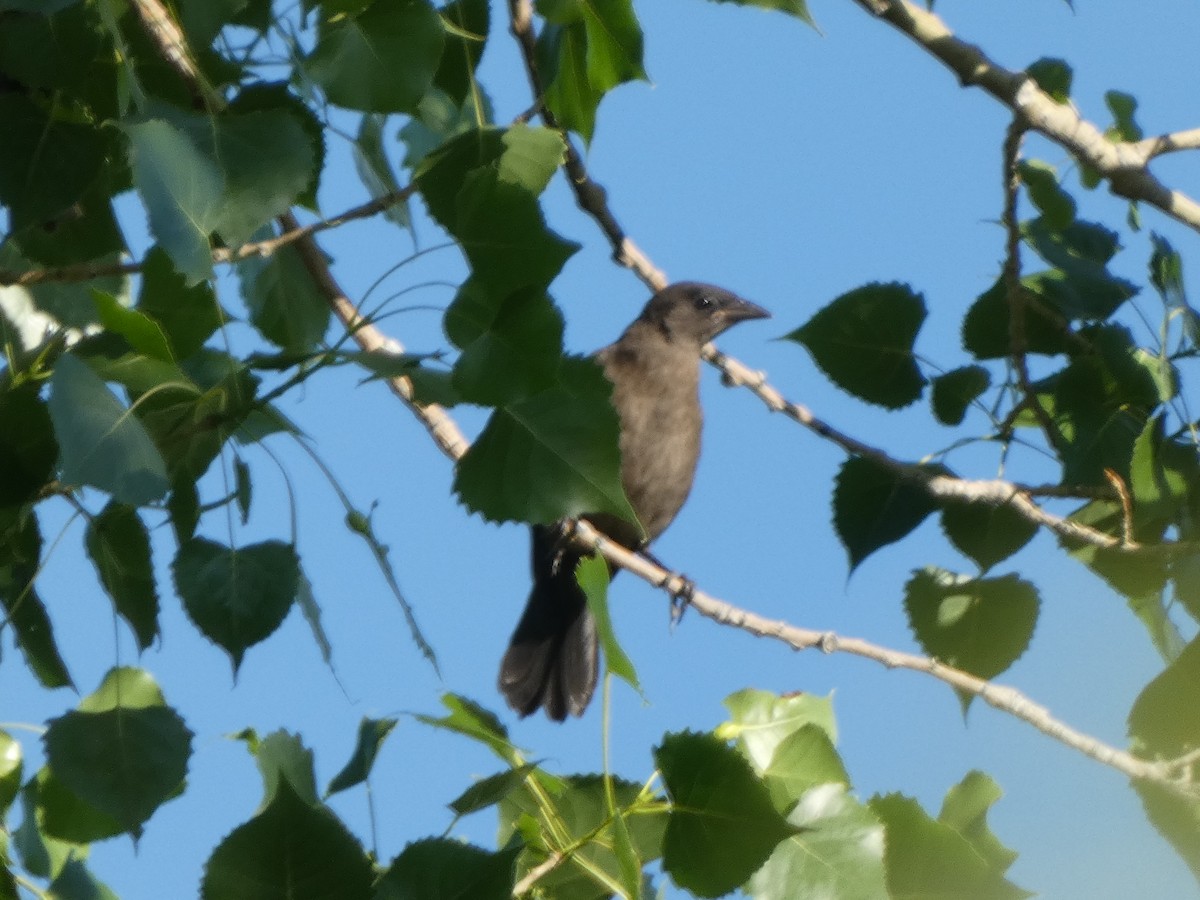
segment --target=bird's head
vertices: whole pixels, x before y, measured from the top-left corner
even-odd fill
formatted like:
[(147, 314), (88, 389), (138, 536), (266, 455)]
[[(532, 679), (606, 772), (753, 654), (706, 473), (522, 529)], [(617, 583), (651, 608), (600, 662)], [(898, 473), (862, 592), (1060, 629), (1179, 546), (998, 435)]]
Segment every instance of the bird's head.
[(698, 282), (678, 282), (667, 287), (655, 294), (644, 309), (641, 318), (658, 328), (669, 341), (693, 343), (698, 347), (713, 339), (733, 325), (744, 320), (770, 317), (766, 310), (722, 288)]

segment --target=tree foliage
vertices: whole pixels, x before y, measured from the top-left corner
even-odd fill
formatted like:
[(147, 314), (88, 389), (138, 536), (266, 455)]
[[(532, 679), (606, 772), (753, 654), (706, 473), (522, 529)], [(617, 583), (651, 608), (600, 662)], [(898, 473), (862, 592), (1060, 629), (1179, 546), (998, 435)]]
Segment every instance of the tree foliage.
[[(458, 457), (452, 492), (467, 510), (494, 521), (545, 523), (591, 511), (629, 514), (620, 486), (616, 420), (599, 370), (564, 350), (564, 318), (551, 286), (581, 242), (555, 232), (543, 212), (543, 193), (563, 171), (608, 238), (619, 232), (601, 189), (589, 179), (576, 143), (592, 141), (605, 95), (645, 75), (643, 31), (630, 0), (511, 2), (509, 11), (538, 96), (521, 122), (496, 122), (477, 65), (507, 26), (487, 0), (307, 0), (297, 9), (263, 0), (0, 1), (0, 198), (9, 218), (0, 251), (0, 306), (0, 603), (13, 645), (45, 691), (76, 685), (36, 580), (50, 559), (41, 525), (48, 504), (66, 504), (87, 522), (82, 543), (117, 617), (143, 651), (160, 637), (160, 596), (173, 590), (197, 630), (227, 653), (234, 669), (300, 605), (327, 660), (330, 648), (294, 536), (234, 545), (210, 538), (214, 518), (247, 518), (254, 499), (250, 449), (304, 438), (275, 402), (334, 367), (359, 366), (368, 379), (388, 379)], [(1200, 316), (1188, 301), (1180, 253), (1157, 234), (1142, 284), (1117, 274), (1121, 237), (1109, 224), (1083, 219), (1079, 195), (1105, 181), (1131, 198), (1130, 222), (1137, 227), (1146, 197), (1080, 148), (1081, 185), (1020, 149), (1023, 133), (1040, 125), (1019, 111), (1004, 146), (1009, 195), (997, 245), (1005, 268), (961, 318), (962, 356), (942, 371), (919, 352), (928, 307), (918, 285), (866, 283), (835, 298), (787, 333), (841, 392), (886, 411), (923, 404), (955, 442), (996, 448), (985, 468), (960, 473), (942, 449), (909, 461), (831, 429), (793, 405), (792, 415), (847, 452), (831, 491), (834, 525), (853, 569), (933, 516), (971, 571), (916, 565), (903, 591), (903, 611), (932, 672), (954, 669), (964, 709), (977, 695), (1037, 724), (977, 685), (1004, 673), (1027, 649), (1045, 603), (1036, 575), (994, 571), (1044, 529), (1125, 598), (1164, 663), (1131, 708), (1126, 768), (1155, 828), (1200, 875), (1200, 807), (1194, 779), (1200, 727), (1195, 705), (1200, 608), (1200, 456), (1180, 369), (1197, 358)], [(322, 791), (300, 734), (239, 735), (264, 777), (261, 805), (212, 849), (199, 890), (203, 898), (507, 897), (520, 890), (563, 899), (648, 896), (660, 877), (701, 898), (742, 889), (753, 897), (1030, 896), (1006, 876), (1015, 857), (986, 821), (1001, 789), (978, 770), (952, 784), (936, 817), (902, 791), (864, 798), (855, 793), (827, 698), (746, 691), (728, 697), (729, 720), (714, 731), (665, 733), (636, 779), (561, 771), (518, 750), (498, 716), (464, 696), (444, 695), (445, 714), (417, 719), (495, 755), (498, 768), (449, 802), (456, 817), (491, 811), (501, 826), (489, 849), (431, 835), (405, 848), (367, 849), (328, 803), (332, 794), (363, 788), (396, 718), (364, 719), (350, 760)], [(146, 669), (116, 663), (95, 690), (45, 724), (40, 749), (0, 729), (0, 896), (112, 896), (86, 862), (89, 844), (154, 828), (155, 811), (184, 794), (195, 735)], [(350, 313), (313, 235), (370, 214), (410, 230), (414, 197), (458, 248), (468, 269), (443, 316), (448, 348), (405, 355), (371, 343), (373, 315)], [(312, 219), (329, 143), (345, 122), (370, 204), (302, 231), (296, 215)], [(1057, 483), (1040, 488), (996, 480), (1011, 447), (1035, 447), (1055, 461)], [(1069, 107), (1073, 72), (1063, 60), (1041, 59), (1017, 79), (1045, 103)], [(604, 629), (609, 667), (636, 686), (634, 668), (607, 626), (604, 567), (587, 562), (579, 574)], [(395, 582), (384, 537), (347, 501), (348, 525), (369, 544), (423, 651), (435, 658)], [(1135, 97), (1110, 91), (1109, 145), (1141, 141)], [(484, 410), (488, 421), (468, 449), (432, 418), (461, 403)], [(133, 197), (142, 206), (153, 247), (135, 259), (122, 225)], [(174, 538), (170, 585), (156, 577), (150, 531), (166, 524)], [(1155, 309), (1154, 339), (1138, 337), (1126, 308), (1137, 295)], [(739, 0), (812, 24), (801, 0)], [(873, 2), (902, 31), (921, 8)], [(218, 271), (235, 269), (241, 297), (218, 289)], [(214, 494), (213, 466), (232, 473)]]

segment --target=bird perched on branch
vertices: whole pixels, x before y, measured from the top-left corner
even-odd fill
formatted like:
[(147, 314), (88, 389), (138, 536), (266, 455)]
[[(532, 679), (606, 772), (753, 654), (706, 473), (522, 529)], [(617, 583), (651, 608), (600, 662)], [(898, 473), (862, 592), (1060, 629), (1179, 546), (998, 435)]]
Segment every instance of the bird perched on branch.
[[(624, 491), (642, 527), (608, 514), (583, 516), (609, 537), (632, 550), (643, 549), (670, 525), (690, 492), (699, 455), (702, 418), (698, 391), (701, 347), (739, 321), (770, 316), (764, 309), (723, 289), (702, 283), (680, 282), (657, 292), (617, 341), (595, 354), (612, 386), (612, 402), (620, 422), (621, 477)], [(598, 645), (595, 625), (576, 577), (576, 566), (584, 554), (570, 547), (560, 526), (532, 526), (532, 592), (500, 666), (499, 687), (511, 708), (524, 717), (543, 707), (548, 717), (556, 721), (584, 713), (596, 686)]]

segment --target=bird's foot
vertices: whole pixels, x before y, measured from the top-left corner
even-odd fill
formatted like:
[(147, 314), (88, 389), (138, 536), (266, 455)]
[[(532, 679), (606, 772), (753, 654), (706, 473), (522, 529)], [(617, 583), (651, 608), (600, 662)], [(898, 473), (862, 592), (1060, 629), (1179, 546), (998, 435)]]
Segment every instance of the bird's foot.
[(692, 601), (696, 590), (696, 585), (690, 578), (680, 573), (674, 573), (668, 577), (664, 586), (674, 580), (678, 583), (676, 588), (671, 591), (671, 604), (670, 621), (672, 630), (681, 621), (685, 611)]

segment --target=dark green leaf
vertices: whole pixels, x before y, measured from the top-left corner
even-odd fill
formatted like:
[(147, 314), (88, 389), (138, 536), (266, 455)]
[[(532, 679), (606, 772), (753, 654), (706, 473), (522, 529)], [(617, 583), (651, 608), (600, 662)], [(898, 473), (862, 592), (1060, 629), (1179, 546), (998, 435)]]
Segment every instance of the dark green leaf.
[(239, 457), (234, 457), (235, 487), (235, 498), (240, 512), (243, 525), (247, 523), (249, 518), (252, 496), (252, 484), (249, 466)]
[(12, 628), (15, 642), (37, 680), (45, 688), (73, 686), (71, 678), (57, 647), (50, 618), (34, 587), (34, 582), (41, 565), (41, 539), (34, 513), (7, 512), (0, 510), (0, 602), (3, 606), (7, 624)]
[(515, 768), (511, 768), (479, 780), (448, 805), (455, 815), (460, 817), (481, 810), (498, 803), (524, 782), (529, 773), (537, 769), (537, 763), (527, 763)]
[(448, 838), (430, 838), (410, 844), (390, 865), (379, 881), (373, 900), (417, 900), (421, 898), (444, 900), (507, 900), (512, 897), (516, 859), (520, 851), (519, 847), (494, 853)]
[(603, 651), (607, 670), (623, 680), (641, 694), (641, 687), (635, 668), (617, 640), (609, 612), (607, 601), (607, 590), (611, 576), (606, 561), (596, 556), (589, 556), (581, 560), (576, 571), (576, 578), (586, 597), (587, 603), (595, 622)]
[(80, 859), (72, 857), (66, 861), (61, 869), (48, 887), (48, 896), (58, 900), (119, 900), (119, 896), (91, 873)]
[(483, 291), (470, 289), (475, 281), (468, 281), (445, 314), (446, 333), (463, 349), (453, 371), (453, 386), (466, 401), (483, 405), (496, 406), (526, 398), (553, 386), (562, 360), (563, 317), (551, 299), (540, 289), (523, 289), (507, 297), (497, 307)]
[[(110, 140), (99, 128), (80, 125), (48, 112), (18, 92), (9, 90), (0, 95), (0, 121), (5, 122), (5, 139), (0, 144), (0, 202), (10, 209), (12, 230), (17, 231), (53, 218), (76, 202), (99, 176), (107, 153), (111, 150)], [(6, 31), (10, 21), (6, 16)]]
[(1138, 105), (1136, 98), (1129, 94), (1120, 91), (1110, 90), (1105, 93), (1105, 101), (1114, 117), (1114, 124), (1109, 132), (1110, 136), (1122, 141), (1137, 141), (1143, 139), (1144, 133), (1135, 121), (1134, 116)]
[(384, 740), (396, 725), (398, 720), (393, 718), (375, 719), (364, 717), (359, 725), (357, 742), (352, 756), (343, 768), (332, 780), (326, 790), (326, 797), (366, 781), (370, 774), (376, 756)]
[(176, 482), (167, 501), (167, 509), (170, 515), (171, 523), (178, 544), (182, 545), (191, 539), (198, 524), (200, 514), (199, 507), (199, 500), (194, 481), (186, 478)]
[(210, 283), (200, 282), (189, 288), (181, 274), (175, 270), (170, 258), (161, 247), (154, 247), (143, 261), (141, 285), (136, 308), (153, 319), (163, 328), (177, 359), (186, 359), (196, 352), (221, 325), (225, 318)]
[(283, 782), (267, 807), (223, 839), (206, 862), (201, 889), (202, 900), (329, 900), (369, 900), (372, 896), (373, 866), (357, 840), (326, 807), (314, 807), (299, 797), (291, 786)]
[(963, 780), (948, 791), (938, 818), (939, 822), (948, 825), (968, 840), (979, 855), (985, 859), (991, 867), (1000, 872), (1006, 871), (1017, 858), (1017, 853), (1008, 848), (995, 836), (987, 822), (987, 812), (1004, 795), (999, 786), (990, 776), (977, 770), (969, 772)]
[(589, 0), (580, 4), (587, 42), (586, 64), (588, 81), (600, 93), (605, 93), (623, 82), (647, 78), (642, 64), (643, 46), (643, 34), (634, 13), (631, 0)]
[(1059, 185), (1056, 171), (1053, 167), (1039, 160), (1023, 160), (1018, 163), (1017, 169), (1033, 203), (1040, 210), (1048, 225), (1053, 230), (1061, 230), (1066, 228), (1075, 220), (1076, 208), (1075, 200)]
[(403, 165), (414, 170), (435, 150), (459, 135), (482, 128), (490, 124), (494, 119), (490, 100), (481, 87), (470, 93), (461, 104), (457, 104), (447, 95), (436, 87), (429, 90), (419, 103), (417, 113), (398, 133), (406, 149)]
[[(289, 91), (287, 83), (255, 83), (244, 87), (229, 105), (228, 112), (232, 114), (260, 111), (266, 111), (271, 122), (282, 122), (281, 114), (288, 116), (301, 128), (307, 138), (305, 148), (311, 151), (311, 161), (308, 174), (308, 182), (296, 197), (296, 203), (313, 210), (317, 209), (316, 195), (325, 157), (325, 136), (324, 125), (316, 116), (305, 102)], [(295, 157), (287, 156), (289, 166), (295, 161)]]
[[(293, 246), (283, 246), (267, 258), (253, 257), (240, 261), (236, 265), (242, 295), (249, 311), (251, 322), (267, 340), (288, 351), (303, 352), (310, 350), (320, 342), (328, 328), (331, 311), (325, 299), (318, 291), (299, 254)], [(275, 235), (275, 229), (271, 228), (255, 234), (256, 239), (268, 238)]]
[(1003, 878), (1003, 872), (978, 853), (970, 841), (948, 824), (931, 819), (913, 799), (897, 794), (872, 798), (870, 808), (885, 824), (885, 862), (889, 892), (891, 897), (969, 897), (973, 900), (1021, 900), (1032, 895)]
[(677, 885), (701, 897), (718, 897), (735, 889), (759, 869), (781, 841), (796, 832), (775, 809), (765, 784), (756, 776), (744, 757), (711, 735), (687, 732), (666, 735), (661, 746), (655, 748), (655, 760), (672, 801), (663, 847), (663, 866)]
[[(1011, 306), (1002, 277), (987, 291), (978, 297), (963, 320), (962, 337), (964, 347), (979, 360), (1006, 358), (1012, 351), (1012, 340), (1010, 334), (1010, 318)], [(1066, 352), (1070, 345), (1068, 323), (1052, 302), (1039, 293), (1043, 285), (1039, 282), (1026, 278), (1021, 281), (1021, 300), (1024, 322), (1025, 352), (1052, 355)]]
[(750, 895), (761, 898), (824, 897), (846, 900), (884, 900), (886, 896), (883, 857), (884, 842), (882, 825), (871, 810), (852, 797), (843, 784), (827, 783), (812, 788), (803, 795), (787, 818), (797, 832), (778, 845), (765, 865), (752, 876), (747, 887)]
[(6, 16), (4, 29), (0, 30), (0, 68), (9, 78), (26, 86), (52, 92), (61, 90), (89, 101), (106, 90), (116, 92), (112, 68), (102, 65), (105, 52), (112, 53), (111, 43), (100, 29), (95, 28), (95, 11), (73, 0), (29, 0), (16, 4), (10, 1), (1, 4), (7, 11), (24, 7), (35, 14)]
[(716, 0), (716, 2), (733, 2), (741, 5), (755, 7), (770, 10), (778, 10), (798, 18), (811, 26), (816, 26), (808, 11), (806, 0)]
[(133, 508), (111, 501), (100, 515), (90, 520), (85, 539), (88, 554), (96, 568), (102, 584), (112, 599), (117, 612), (132, 628), (140, 651), (147, 649), (158, 634), (159, 601), (156, 590), (148, 531)]
[(566, 25), (546, 23), (538, 37), (537, 50), (540, 71), (546, 83), (544, 101), (563, 129), (577, 132), (589, 144), (594, 134), (596, 111), (603, 94), (594, 87), (587, 76), (587, 31), (583, 22), (579, 21)]
[(195, 537), (181, 548), (172, 566), (177, 590), (189, 616), (200, 631), (229, 654), (236, 674), (246, 649), (271, 635), (284, 620), (294, 601), (299, 573), (297, 556), (291, 546), (275, 540), (234, 549)]
[(931, 403), (935, 415), (939, 422), (946, 425), (958, 425), (963, 421), (968, 406), (990, 386), (991, 379), (988, 370), (979, 365), (971, 365), (955, 369), (933, 379)]
[(121, 336), (132, 349), (150, 358), (167, 362), (173, 361), (173, 356), (165, 335), (158, 323), (140, 311), (125, 307), (114, 295), (93, 288), (92, 297), (97, 309), (98, 320), (107, 331)]
[(110, 670), (99, 690), (82, 701), (79, 710), (51, 720), (44, 738), (48, 764), (56, 779), (99, 811), (112, 817), (137, 837), (143, 824), (163, 802), (178, 792), (184, 780), (191, 751), (191, 733), (177, 713), (163, 702), (162, 696), (149, 674), (142, 670), (123, 668)]
[(912, 531), (937, 508), (937, 504), (914, 478), (905, 477), (892, 469), (863, 457), (851, 457), (842, 466), (837, 476), (833, 496), (833, 522), (839, 537), (847, 551), (852, 572), (868, 556), (877, 549), (900, 540)]
[(924, 298), (906, 285), (892, 283), (867, 285), (842, 295), (823, 308), (803, 326), (785, 337), (806, 347), (822, 371), (842, 389), (864, 400), (892, 409), (908, 405), (920, 397), (925, 381), (912, 354), (915, 338), (926, 316)]
[[(1039, 596), (1033, 585), (1013, 575), (996, 578), (973, 578), (930, 566), (916, 572), (906, 585), (904, 603), (910, 626), (918, 642), (927, 654), (953, 667), (965, 670), (984, 679), (991, 679), (1008, 669), (1026, 650), (1032, 637), (1040, 605)], [(974, 695), (960, 695), (966, 707)]]
[(1171, 844), (1190, 869), (1196, 878), (1200, 880), (1200, 801), (1181, 796), (1178, 791), (1147, 780), (1133, 782), (1134, 788), (1141, 797), (1148, 819)]
[(581, 514), (607, 512), (631, 522), (637, 520), (621, 488), (617, 416), (610, 403), (611, 386), (592, 360), (564, 358), (561, 384), (526, 399), (496, 409), (484, 430), (459, 463), (453, 488), (465, 505), (492, 521), (519, 521), (544, 524)]
[(302, 570), (299, 575), (297, 590), (297, 603), (308, 624), (323, 660), (332, 669), (332, 647), (328, 636), (321, 622), (321, 610), (316, 600), (311, 583)]
[[(43, 840), (63, 841), (79, 845), (106, 839), (125, 833), (126, 827), (113, 816), (103, 812), (85, 801), (53, 775), (49, 768), (43, 767), (36, 778), (36, 791), (38, 810), (36, 824), (40, 826)], [(54, 849), (52, 844), (46, 849)]]
[(447, 30), (442, 56), (432, 83), (447, 95), (457, 104), (461, 105), (476, 85), (476, 71), (485, 48), (490, 22), (488, 0), (454, 0), (441, 8), (440, 12), (442, 19), (454, 27), (454, 31)]
[(31, 382), (0, 392), (0, 507), (21, 505), (36, 498), (51, 476), (59, 452), (50, 415), (45, 404), (40, 400), (38, 384)]
[(1047, 94), (1059, 104), (1065, 104), (1069, 102), (1073, 75), (1073, 71), (1070, 65), (1061, 59), (1044, 57), (1027, 66), (1025, 72), (1035, 80), (1041, 90)]
[(340, 106), (371, 112), (415, 112), (418, 103), (432, 83), (442, 57), (444, 27), (438, 14), (426, 0), (395, 0), (387, 3), (373, 3), (363, 11), (348, 15), (322, 19), (316, 46), (305, 63), (309, 76), (322, 87), (331, 102)]
[(1200, 638), (1189, 643), (1172, 663), (1143, 689), (1134, 703), (1129, 715), (1129, 732), (1137, 752), (1150, 758), (1171, 759), (1200, 747), (1200, 707), (1195, 702), (1195, 687), (1200, 681)]
[(1027, 243), (1045, 260), (1053, 266), (1055, 270), (1030, 274), (1022, 282), (1068, 320), (1102, 320), (1108, 318), (1127, 300), (1138, 292), (1137, 286), (1108, 272), (1106, 265), (1117, 249), (1117, 234), (1093, 223), (1076, 220), (1063, 229), (1051, 228), (1044, 216), (1022, 225), (1022, 234)]
[(948, 504), (941, 511), (942, 530), (958, 550), (978, 564), (981, 570), (985, 571), (1017, 552), (1029, 542), (1037, 532), (1037, 525), (1015, 511), (1011, 505), (967, 504)]
[(90, 485), (110, 493), (115, 499), (133, 506), (139, 506), (164, 497), (169, 487), (166, 467), (160, 454), (140, 421), (129, 412), (87, 365), (71, 354), (64, 354), (57, 362), (52, 376), (49, 409), (61, 451), (62, 481), (74, 485)]

